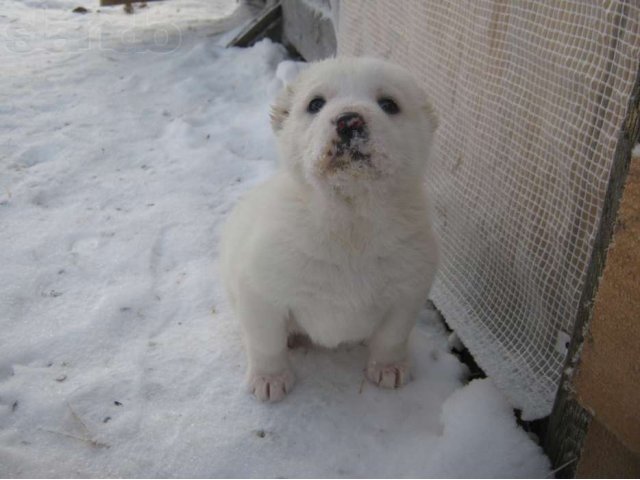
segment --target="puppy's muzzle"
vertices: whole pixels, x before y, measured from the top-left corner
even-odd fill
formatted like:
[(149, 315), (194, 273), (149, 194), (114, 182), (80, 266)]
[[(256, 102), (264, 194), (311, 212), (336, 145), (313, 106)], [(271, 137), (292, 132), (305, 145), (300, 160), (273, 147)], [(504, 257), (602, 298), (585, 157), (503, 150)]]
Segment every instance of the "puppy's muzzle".
[(359, 114), (355, 112), (345, 112), (338, 117), (335, 122), (336, 124), (336, 131), (342, 144), (349, 145), (356, 140), (362, 141), (368, 139), (368, 130), (364, 118)]
[(369, 138), (369, 129), (363, 117), (359, 113), (353, 112), (345, 112), (335, 119), (336, 131), (338, 135), (338, 139), (333, 142), (336, 147), (336, 157), (340, 159), (337, 163), (343, 167), (346, 157), (352, 161), (363, 162), (369, 163), (371, 156), (369, 153), (365, 153), (368, 149), (366, 145)]

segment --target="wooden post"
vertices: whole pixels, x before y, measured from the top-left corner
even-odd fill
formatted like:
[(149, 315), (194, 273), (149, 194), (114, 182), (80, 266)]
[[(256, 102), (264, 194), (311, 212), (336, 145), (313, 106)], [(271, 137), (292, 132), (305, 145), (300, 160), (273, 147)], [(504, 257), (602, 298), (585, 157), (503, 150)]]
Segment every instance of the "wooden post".
[[(640, 476), (640, 439), (634, 430), (626, 431), (640, 420), (636, 405), (640, 400), (637, 379), (640, 375), (640, 350), (635, 348), (640, 336), (640, 330), (629, 327), (628, 321), (637, 322), (638, 286), (627, 277), (640, 275), (640, 255), (628, 247), (640, 230), (640, 222), (634, 201), (640, 189), (640, 158), (632, 159), (632, 150), (640, 137), (640, 70), (629, 103), (626, 119), (619, 137), (598, 232), (594, 244), (592, 256), (563, 377), (548, 427), (544, 446), (555, 468), (563, 468), (557, 473), (557, 477), (594, 476), (618, 477), (632, 472)], [(593, 461), (593, 452), (609, 452), (610, 461)], [(621, 311), (630, 317), (623, 322), (616, 321)], [(633, 338), (636, 342), (631, 353), (625, 344)], [(603, 405), (602, 398), (611, 398), (611, 404)], [(621, 349), (627, 356), (620, 365)], [(607, 370), (607, 375), (597, 375), (603, 369)], [(594, 337), (595, 332), (600, 332), (601, 339)], [(597, 356), (593, 351), (597, 340)]]

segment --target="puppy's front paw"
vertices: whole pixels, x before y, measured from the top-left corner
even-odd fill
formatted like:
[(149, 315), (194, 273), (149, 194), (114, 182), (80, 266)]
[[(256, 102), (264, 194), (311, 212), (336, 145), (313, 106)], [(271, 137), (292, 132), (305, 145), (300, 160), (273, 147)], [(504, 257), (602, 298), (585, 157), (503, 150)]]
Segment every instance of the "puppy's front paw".
[(283, 399), (286, 395), (293, 387), (295, 380), (294, 373), (290, 370), (286, 370), (278, 374), (250, 374), (248, 383), (249, 389), (255, 396), (258, 400), (266, 402), (277, 402)]
[(380, 364), (370, 360), (366, 370), (366, 376), (370, 381), (383, 388), (398, 388), (409, 382), (411, 378), (409, 362), (400, 362), (388, 364)]

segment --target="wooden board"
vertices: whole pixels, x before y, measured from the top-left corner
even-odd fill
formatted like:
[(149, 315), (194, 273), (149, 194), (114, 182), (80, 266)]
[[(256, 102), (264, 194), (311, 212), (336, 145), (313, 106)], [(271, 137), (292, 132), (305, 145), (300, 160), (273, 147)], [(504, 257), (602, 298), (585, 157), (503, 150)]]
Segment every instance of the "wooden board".
[(260, 13), (227, 44), (227, 47), (248, 47), (252, 45), (263, 38), (267, 37), (273, 40), (279, 40), (281, 27), (281, 8), (280, 1), (271, 1), (266, 4), (264, 9)]
[[(603, 300), (598, 290), (606, 281), (603, 276), (609, 261), (608, 252), (616, 247), (615, 235), (620, 231), (619, 220), (630, 216), (629, 207), (622, 211), (623, 192), (633, 192), (636, 187), (626, 188), (637, 182), (635, 174), (629, 175), (632, 164), (634, 173), (637, 168), (637, 159), (632, 163), (631, 152), (640, 137), (640, 75), (639, 71), (628, 107), (625, 123), (619, 137), (599, 229), (595, 241), (591, 260), (561, 385), (549, 423), (545, 440), (543, 445), (555, 468), (563, 467), (557, 477), (573, 477), (583, 451), (586, 436), (594, 416), (598, 422), (602, 416), (610, 422), (613, 416), (627, 417), (636, 413), (637, 403), (633, 404), (625, 394), (624, 405), (617, 403), (616, 408), (632, 409), (618, 412), (605, 405), (618, 393), (606, 390), (607, 386), (624, 384), (622, 369), (624, 365), (613, 366), (611, 362), (627, 362), (631, 360), (636, 364), (640, 350), (631, 351), (624, 347), (626, 357), (618, 355), (615, 343), (604, 341), (603, 347), (609, 349), (611, 357), (601, 356), (598, 362), (606, 362), (598, 368), (609, 366), (616, 370), (616, 378), (607, 383), (598, 383), (593, 371), (587, 379), (581, 372), (574, 377), (578, 361), (583, 362), (577, 372), (591, 359), (582, 361), (581, 353), (594, 348), (587, 345), (593, 340), (591, 321), (595, 318), (594, 303), (606, 301), (601, 308), (618, 308), (619, 297), (607, 295), (608, 300)], [(625, 294), (631, 302), (627, 304), (631, 312), (638, 296), (637, 278), (634, 287), (633, 282), (627, 283), (628, 290)], [(627, 246), (620, 251), (623, 256), (634, 255)], [(605, 408), (594, 408), (596, 391), (600, 392), (597, 404)], [(625, 330), (621, 330), (618, 339), (624, 345)], [(632, 384), (630, 377), (628, 387), (636, 392), (638, 383)], [(596, 327), (596, 331), (607, 331), (605, 318), (602, 327)], [(614, 264), (619, 263), (612, 255), (612, 269), (617, 270)], [(634, 316), (631, 320), (637, 323), (638, 316)], [(635, 327), (628, 333), (634, 336)], [(626, 204), (635, 204), (633, 199)], [(629, 268), (634, 268), (632, 259)], [(576, 388), (581, 394), (576, 396)], [(615, 329), (614, 323), (608, 324)]]
[(336, 35), (331, 20), (315, 12), (300, 0), (282, 0), (283, 30), (283, 42), (292, 45), (297, 52), (307, 61), (314, 61), (335, 56), (337, 49)]
[(618, 439), (597, 421), (593, 421), (589, 429), (580, 461), (576, 473), (576, 478), (640, 478), (640, 457), (622, 446)]
[(614, 238), (608, 253), (605, 268), (596, 299), (588, 336), (585, 341), (578, 371), (574, 381), (580, 403), (594, 413), (598, 420), (618, 436), (626, 447), (640, 455), (640, 354), (640, 155), (632, 161), (615, 228)]

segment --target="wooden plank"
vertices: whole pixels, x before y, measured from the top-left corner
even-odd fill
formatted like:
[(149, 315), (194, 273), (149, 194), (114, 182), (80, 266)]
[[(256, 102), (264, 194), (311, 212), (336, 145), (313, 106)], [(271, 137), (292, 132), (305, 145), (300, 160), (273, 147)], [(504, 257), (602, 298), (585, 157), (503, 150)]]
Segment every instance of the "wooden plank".
[(576, 478), (640, 478), (640, 457), (629, 450), (608, 430), (595, 419), (590, 425), (579, 464), (576, 473)]
[(555, 478), (573, 478), (582, 452), (585, 439), (592, 417), (585, 409), (581, 407), (566, 385), (558, 395), (555, 406), (547, 427), (547, 432), (543, 444), (544, 451), (549, 457), (555, 472)]
[(248, 47), (252, 45), (263, 38), (268, 37), (275, 40), (279, 39), (281, 27), (281, 17), (282, 13), (280, 1), (268, 2), (262, 12), (228, 43), (226, 47)]
[(573, 478), (592, 415), (578, 403), (573, 382), (573, 375), (580, 357), (586, 334), (588, 335), (593, 309), (594, 301), (606, 263), (608, 249), (611, 244), (618, 215), (622, 196), (628, 177), (631, 161), (631, 153), (640, 136), (640, 72), (639, 70), (628, 107), (626, 119), (619, 136), (598, 231), (595, 239), (590, 263), (570, 345), (563, 376), (552, 414), (550, 418), (546, 438), (543, 446), (556, 469), (570, 462), (558, 475)]
[(283, 30), (283, 43), (291, 45), (306, 61), (314, 61), (335, 56), (337, 49), (336, 34), (331, 20), (320, 15), (300, 0), (282, 0)]
[(640, 361), (640, 295), (638, 291), (638, 281), (640, 277), (640, 155), (632, 159), (615, 226), (613, 241), (607, 253), (605, 269), (598, 289), (588, 335), (585, 341), (574, 383), (578, 398), (581, 404), (594, 413), (599, 422), (616, 435), (626, 447), (640, 456)]

